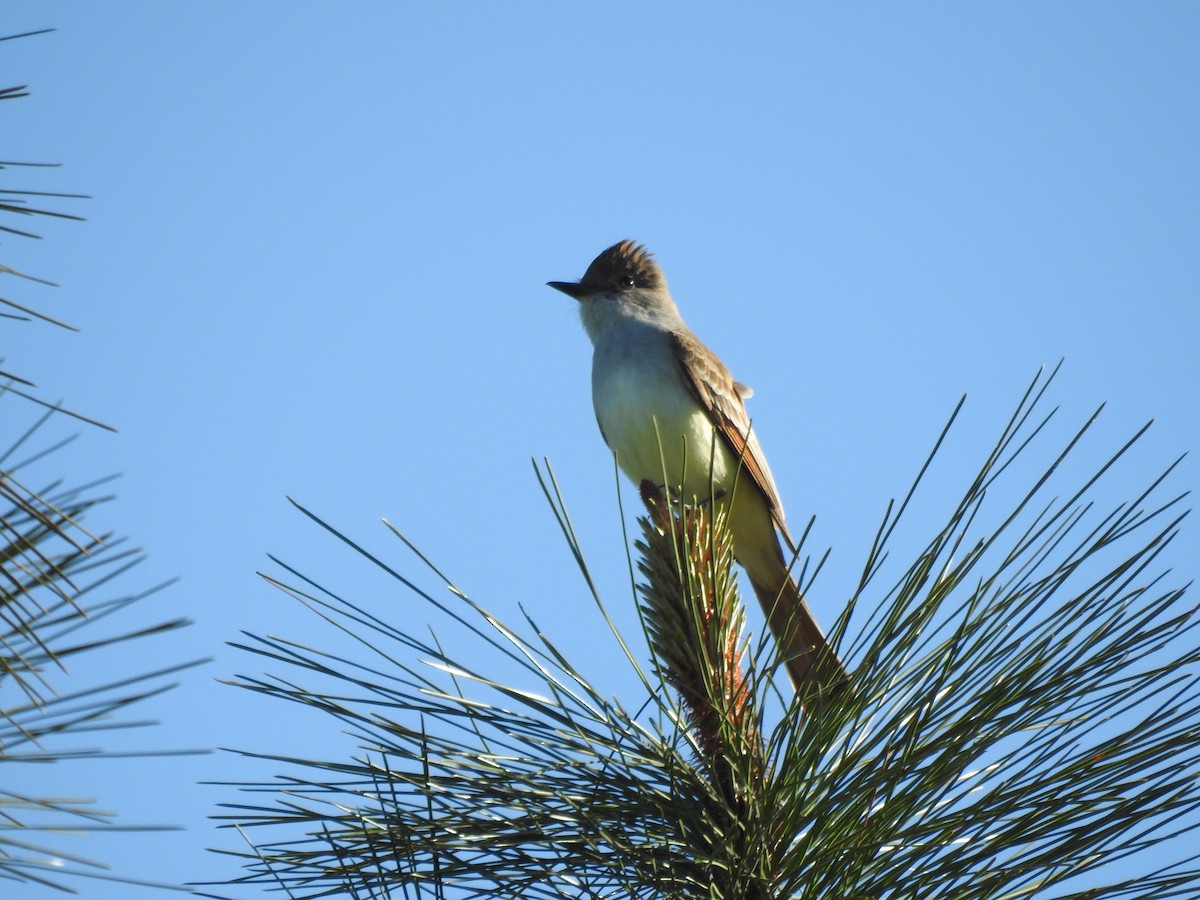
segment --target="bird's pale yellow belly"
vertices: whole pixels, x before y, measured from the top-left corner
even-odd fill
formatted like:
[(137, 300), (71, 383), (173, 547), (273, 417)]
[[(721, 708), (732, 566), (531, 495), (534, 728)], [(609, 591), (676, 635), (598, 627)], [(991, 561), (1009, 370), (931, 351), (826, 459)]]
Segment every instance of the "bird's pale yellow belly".
[(646, 480), (681, 488), (685, 497), (709, 498), (713, 484), (719, 494), (730, 488), (735, 464), (732, 455), (716, 434), (710, 419), (683, 385), (675, 372), (668, 372), (648, 384), (646, 379), (633, 379), (618, 369), (592, 385), (599, 425), (623, 472), (637, 485)]

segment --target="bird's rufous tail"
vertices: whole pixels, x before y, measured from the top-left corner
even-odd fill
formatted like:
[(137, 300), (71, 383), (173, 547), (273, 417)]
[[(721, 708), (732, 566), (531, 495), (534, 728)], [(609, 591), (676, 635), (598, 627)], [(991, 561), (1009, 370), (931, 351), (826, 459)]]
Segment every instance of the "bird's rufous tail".
[(850, 676), (821, 630), (795, 582), (786, 572), (781, 562), (779, 571), (781, 580), (770, 586), (751, 577), (751, 584), (759, 600), (794, 687), (803, 706), (810, 711), (850, 687)]

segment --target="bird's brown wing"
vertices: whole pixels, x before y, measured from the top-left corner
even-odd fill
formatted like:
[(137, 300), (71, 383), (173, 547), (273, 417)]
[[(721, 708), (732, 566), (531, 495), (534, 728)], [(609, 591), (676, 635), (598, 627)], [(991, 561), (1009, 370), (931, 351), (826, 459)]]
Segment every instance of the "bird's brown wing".
[(783, 535), (788, 535), (784, 521), (782, 505), (772, 476), (757, 442), (751, 438), (751, 424), (741, 396), (729, 371), (721, 361), (690, 332), (673, 332), (673, 349), (684, 380), (710, 418), (721, 438), (741, 464), (742, 471), (766, 500), (776, 527)]
[[(771, 541), (777, 558), (768, 561), (766, 576), (761, 561), (738, 557), (763, 608), (768, 623), (781, 648), (791, 680), (806, 708), (812, 709), (849, 686), (851, 679), (822, 632), (797, 585), (788, 573), (788, 563), (777, 541)], [(721, 439), (741, 462), (742, 478), (747, 477), (766, 502), (775, 529), (794, 553), (796, 549), (783, 521), (783, 511), (771, 473), (751, 429), (750, 420), (730, 373), (717, 357), (688, 332), (673, 334), (673, 348), (685, 382), (714, 424)], [(738, 553), (737, 534), (734, 535), (734, 553)], [(778, 566), (778, 577), (768, 570)]]

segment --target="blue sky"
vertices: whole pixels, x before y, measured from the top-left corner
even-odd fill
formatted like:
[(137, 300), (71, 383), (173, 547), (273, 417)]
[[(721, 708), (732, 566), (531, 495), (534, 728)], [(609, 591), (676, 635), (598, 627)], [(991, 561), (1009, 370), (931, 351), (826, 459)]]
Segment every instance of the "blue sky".
[[(110, 741), (119, 747), (221, 747), (318, 755), (344, 746), (326, 721), (308, 719), (217, 683), (263, 664), (223, 645), (244, 630), (324, 642), (317, 619), (255, 577), (273, 552), (396, 616), (421, 621), (422, 607), (369, 575), (285, 503), (288, 494), (391, 560), (405, 556), (377, 519), (391, 519), (479, 602), (514, 620), (521, 602), (599, 677), (616, 659), (612, 645), (595, 640), (591, 606), (532, 475), (529, 457), (551, 457), (602, 591), (632, 621), (611, 460), (595, 428), (589, 393), (590, 350), (570, 301), (543, 282), (578, 278), (597, 251), (626, 236), (646, 242), (661, 262), (688, 323), (756, 393), (750, 408), (793, 524), (817, 516), (812, 546), (834, 548), (815, 606), (828, 622), (850, 589), (887, 499), (904, 492), (960, 394), (970, 397), (930, 508), (945, 509), (1039, 366), (1067, 360), (1051, 396), (1073, 424), (1108, 402), (1089, 453), (1097, 460), (1152, 417), (1156, 423), (1116, 482), (1131, 496), (1180, 453), (1200, 448), (1200, 8), (1191, 3), (763, 4), (750, 13), (715, 4), (75, 3), (8, 0), (3, 33), (55, 26), (53, 34), (0, 44), (3, 85), (30, 83), (34, 96), (4, 105), (4, 157), (63, 162), (62, 169), (5, 175), (5, 184), (93, 195), (65, 206), (87, 223), (40, 223), (45, 242), (4, 240), (4, 262), (62, 285), (4, 289), (81, 327), (81, 334), (7, 324), (6, 366), (120, 432), (87, 431), (52, 464), (83, 478), (125, 473), (100, 525), (130, 535), (151, 554), (135, 584), (180, 577), (139, 613), (148, 619), (190, 615), (197, 625), (144, 651), (139, 667), (196, 655), (216, 658), (146, 710), (162, 727)], [(121, 810), (124, 821), (185, 824), (182, 833), (100, 836), (78, 846), (125, 874), (162, 880), (221, 878), (234, 870), (203, 847), (237, 845), (205, 820), (233, 789), (195, 784), (272, 775), (225, 753), (202, 757), (67, 767), (37, 778)], [(1200, 531), (1190, 527), (1171, 549), (1180, 582), (1196, 577)], [(130, 671), (130, 659), (110, 659), (80, 678)], [(1173, 481), (1183, 491), (1200, 481), (1189, 459)], [(95, 886), (88, 897), (133, 897), (127, 888)]]

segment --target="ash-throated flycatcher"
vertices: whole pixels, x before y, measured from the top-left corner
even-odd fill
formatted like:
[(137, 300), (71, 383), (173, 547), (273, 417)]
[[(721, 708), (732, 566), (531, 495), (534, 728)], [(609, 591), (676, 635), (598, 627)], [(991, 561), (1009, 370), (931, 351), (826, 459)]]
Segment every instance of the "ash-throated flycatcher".
[(547, 283), (579, 301), (583, 324), (593, 344), (592, 395), (598, 424), (621, 469), (639, 487), (644, 480), (660, 485), (664, 476), (685, 478), (685, 484), (666, 486), (687, 498), (708, 499), (715, 490), (718, 499), (734, 495), (729, 517), (734, 555), (747, 574), (780, 648), (793, 684), (806, 704), (845, 686), (849, 678), (825, 638), (790, 574), (777, 532), (794, 552), (778, 493), (743, 402), (752, 392), (734, 380), (721, 360), (697, 339), (681, 318), (660, 267), (645, 248), (627, 239), (605, 250), (593, 261), (580, 281)]

